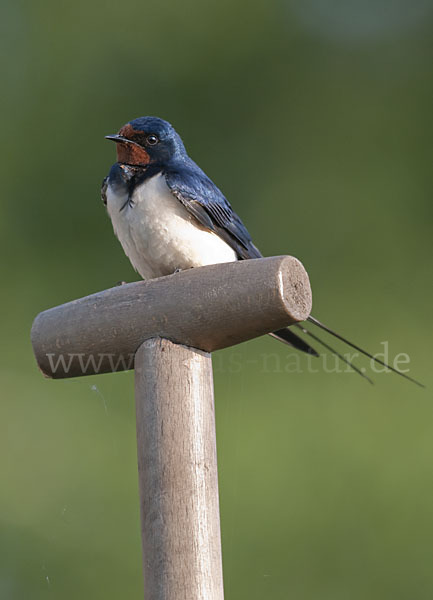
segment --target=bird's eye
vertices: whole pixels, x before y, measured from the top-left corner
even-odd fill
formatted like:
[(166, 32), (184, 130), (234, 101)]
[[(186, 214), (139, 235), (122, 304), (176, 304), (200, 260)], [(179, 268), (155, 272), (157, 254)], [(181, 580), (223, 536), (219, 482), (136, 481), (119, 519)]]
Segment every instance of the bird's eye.
[(149, 134), (146, 139), (147, 144), (151, 145), (151, 146), (155, 145), (159, 142), (159, 138), (154, 134)]

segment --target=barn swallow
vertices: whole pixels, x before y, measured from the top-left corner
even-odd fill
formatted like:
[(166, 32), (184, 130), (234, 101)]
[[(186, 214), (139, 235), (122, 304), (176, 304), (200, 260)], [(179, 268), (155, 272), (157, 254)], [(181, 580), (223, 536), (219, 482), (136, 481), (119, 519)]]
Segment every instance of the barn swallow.
[[(145, 279), (165, 276), (181, 270), (218, 263), (259, 258), (263, 256), (254, 244), (248, 231), (221, 191), (188, 155), (180, 136), (168, 122), (156, 117), (140, 117), (129, 122), (121, 128), (117, 134), (104, 136), (116, 143), (117, 159), (103, 183), (101, 193), (117, 237), (136, 271)], [(269, 334), (293, 347), (314, 356), (318, 356), (317, 350), (290, 329), (284, 328)], [(365, 355), (409, 380), (421, 385), (407, 375), (388, 365), (335, 332), (310, 315), (308, 321), (336, 337)], [(367, 375), (303, 325), (295, 324), (298, 329), (335, 354), (371, 383)]]

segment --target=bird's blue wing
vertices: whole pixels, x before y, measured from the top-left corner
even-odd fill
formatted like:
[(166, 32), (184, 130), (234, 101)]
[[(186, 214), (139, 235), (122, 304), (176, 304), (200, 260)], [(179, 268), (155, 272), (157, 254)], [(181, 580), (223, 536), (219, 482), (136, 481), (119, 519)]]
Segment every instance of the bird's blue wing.
[(222, 193), (197, 165), (191, 161), (191, 166), (189, 163), (173, 169), (167, 168), (164, 172), (167, 184), (172, 193), (202, 225), (218, 235), (237, 253), (239, 259), (258, 258), (262, 256), (260, 252), (253, 243), (249, 232)]

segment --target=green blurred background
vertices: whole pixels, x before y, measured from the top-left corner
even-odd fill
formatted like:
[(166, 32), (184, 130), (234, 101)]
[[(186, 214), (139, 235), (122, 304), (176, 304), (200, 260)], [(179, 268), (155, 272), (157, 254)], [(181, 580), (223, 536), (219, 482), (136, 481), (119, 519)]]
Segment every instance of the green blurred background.
[(3, 63), (1, 105), (3, 146), (0, 233), (2, 275), (0, 567), (0, 599), (141, 598), (142, 590), (132, 372), (53, 382), (43, 379), (35, 365), (28, 337), (33, 317), (41, 310), (108, 287), (120, 280), (137, 279), (115, 238), (99, 197), (100, 182), (114, 161), (114, 146), (103, 139), (131, 118), (149, 114), (169, 119), (182, 135), (191, 155), (224, 191), (266, 255), (290, 253), (302, 259), (311, 276), (316, 316), (375, 352), (388, 340), (391, 358), (401, 351), (410, 354), (410, 373), (430, 386), (424, 391), (392, 374), (376, 374), (374, 388), (353, 373), (324, 373), (327, 363), (317, 360), (317, 372), (309, 373), (307, 357), (300, 357), (299, 373), (287, 373), (293, 357), (287, 348), (266, 337), (214, 355), (224, 568), (227, 599), (432, 599), (433, 593), (433, 422), (431, 358), (432, 252), (432, 66), (433, 2), (388, 0), (173, 1), (71, 2), (5, 0), (0, 21)]

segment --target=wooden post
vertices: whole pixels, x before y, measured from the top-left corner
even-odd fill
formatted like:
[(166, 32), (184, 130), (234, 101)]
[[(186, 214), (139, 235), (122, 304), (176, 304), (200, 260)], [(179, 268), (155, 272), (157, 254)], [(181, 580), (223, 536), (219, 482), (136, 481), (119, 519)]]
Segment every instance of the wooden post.
[(201, 267), (154, 280), (133, 283), (94, 294), (45, 311), (37, 316), (32, 327), (32, 344), (39, 368), (46, 377), (63, 378), (119, 371), (136, 367), (137, 441), (145, 591), (145, 600), (223, 600), (223, 593), (212, 373), (210, 352), (236, 344), (306, 319), (311, 311), (311, 291), (307, 273), (298, 260), (287, 255)]
[(135, 356), (137, 439), (142, 531), (145, 600), (223, 600), (223, 589), (214, 408), (212, 369), (210, 354), (170, 342), (166, 339), (154, 338), (143, 343)]

